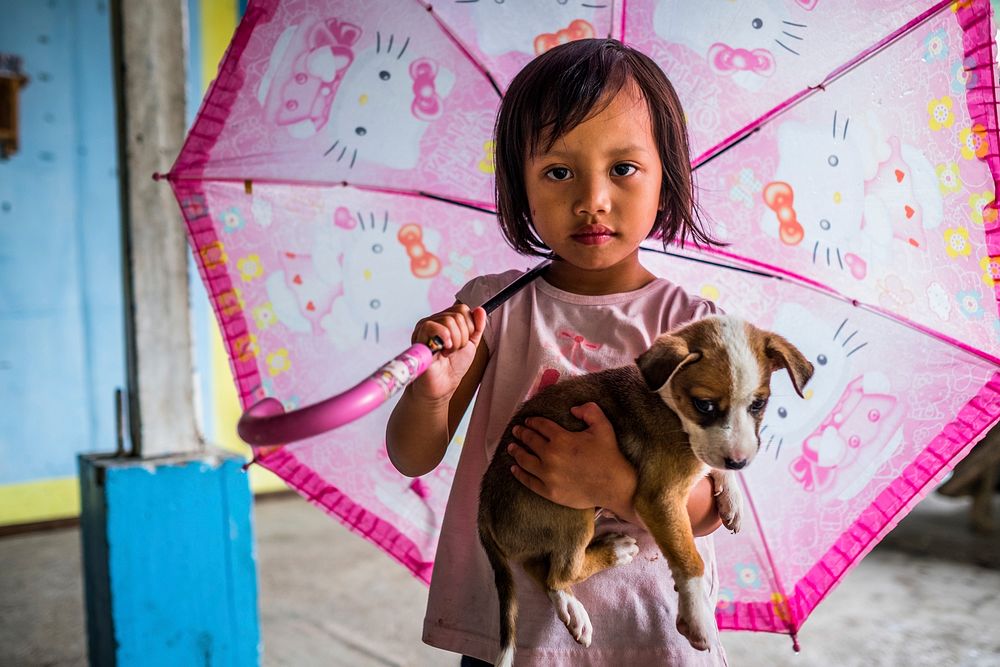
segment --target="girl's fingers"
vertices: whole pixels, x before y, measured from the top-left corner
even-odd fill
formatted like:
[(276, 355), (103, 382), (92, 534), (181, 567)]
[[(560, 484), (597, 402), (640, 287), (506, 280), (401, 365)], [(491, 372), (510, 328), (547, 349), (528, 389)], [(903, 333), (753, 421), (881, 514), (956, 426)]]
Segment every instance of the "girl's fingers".
[(469, 340), (472, 327), (471, 326), (468, 318), (467, 309), (466, 307), (464, 312), (460, 311), (454, 314), (454, 320), (458, 326), (461, 336), (462, 347)]
[(511, 467), (511, 472), (518, 481), (537, 494), (544, 497), (546, 489), (540, 479), (530, 474), (517, 465)]
[(470, 341), (477, 343), (485, 325), (485, 312), (480, 316), (482, 321), (478, 323), (473, 317), (469, 308), (462, 304), (458, 304), (452, 308), (420, 321), (414, 331), (412, 342), (427, 342), (436, 335), (441, 339), (447, 352), (455, 351), (462, 348)]
[(555, 422), (543, 417), (534, 417), (525, 421), (525, 426), (530, 430), (534, 431), (546, 440), (550, 440), (566, 431)]
[(528, 447), (537, 450), (549, 441), (543, 435), (529, 427), (525, 426), (515, 426), (512, 434)]
[(470, 312), (470, 316), (472, 324), (472, 332), (470, 340), (477, 345), (484, 332), (486, 323), (487, 316), (485, 310), (481, 306)]
[(440, 338), (446, 347), (450, 346), (451, 338), (451, 333), (448, 327), (434, 320), (425, 320), (416, 329), (413, 342), (426, 343), (436, 336)]
[(540, 459), (536, 456), (524, 448), (519, 446), (515, 443), (510, 443), (507, 447), (507, 451), (519, 466), (532, 475), (537, 475), (541, 470)]
[(451, 345), (446, 348), (449, 353), (460, 349), (464, 346), (467, 338), (464, 334), (458, 317), (451, 313), (447, 319), (447, 323), (448, 329), (451, 335)]

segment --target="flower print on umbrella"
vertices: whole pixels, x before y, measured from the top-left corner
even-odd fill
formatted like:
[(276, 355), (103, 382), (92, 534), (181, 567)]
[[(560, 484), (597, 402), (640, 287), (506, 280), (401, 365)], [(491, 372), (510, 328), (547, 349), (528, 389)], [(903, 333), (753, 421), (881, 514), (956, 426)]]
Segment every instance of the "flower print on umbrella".
[(977, 124), (971, 128), (963, 128), (959, 134), (959, 143), (961, 147), (961, 155), (967, 160), (979, 159), (984, 158), (988, 150), (988, 143), (986, 139), (986, 129), (981, 125)]
[(231, 233), (237, 231), (243, 228), (245, 224), (245, 221), (238, 208), (235, 207), (231, 207), (222, 212), (221, 219), (224, 232)]
[(772, 608), (777, 616), (784, 622), (791, 622), (791, 615), (787, 601), (784, 595), (775, 592), (771, 594), (771, 600)]
[(483, 143), (483, 157), (478, 164), (478, 168), (481, 172), (492, 175), (495, 171), (495, 143), (493, 140), (489, 140)]
[(256, 254), (251, 254), (237, 261), (237, 268), (244, 282), (250, 282), (264, 274), (264, 269), (259, 256)]
[(982, 279), (985, 284), (992, 287), (1000, 282), (1000, 256), (994, 257), (987, 256), (982, 258), (980, 262), (980, 266), (983, 270)]
[(268, 302), (253, 308), (253, 314), (254, 320), (259, 330), (263, 331), (278, 321), (277, 317), (270, 302)]
[(962, 313), (966, 318), (975, 320), (982, 319), (985, 312), (982, 306), (980, 294), (976, 291), (962, 291), (956, 294), (956, 299)]
[(944, 233), (945, 247), (948, 256), (954, 259), (970, 255), (971, 251), (971, 245), (968, 230), (963, 227), (946, 229)]
[(933, 99), (928, 102), (927, 109), (929, 117), (928, 122), (929, 127), (935, 131), (939, 131), (944, 128), (950, 128), (954, 123), (953, 102), (950, 96), (945, 96), (938, 99)]
[(944, 195), (960, 191), (963, 185), (957, 164), (953, 162), (938, 164), (935, 169), (941, 194)]
[(258, 357), (260, 353), (260, 348), (256, 334), (248, 333), (235, 338), (231, 343), (233, 356), (239, 361), (244, 362)]
[(291, 361), (289, 355), (289, 351), (285, 348), (280, 348), (266, 355), (266, 360), (270, 375), (275, 376), (288, 371), (291, 367)]
[(760, 571), (757, 565), (752, 563), (736, 563), (735, 568), (738, 585), (743, 588), (756, 590), (762, 588), (762, 581)]
[(987, 207), (995, 198), (993, 192), (987, 191), (970, 194), (968, 201), (971, 211), (971, 219), (976, 226), (983, 226), (987, 223), (994, 223), (997, 219), (997, 211), (995, 207)]
[(941, 28), (928, 34), (924, 41), (925, 52), (922, 58), (924, 62), (932, 62), (945, 59), (948, 55), (947, 32)]
[(717, 609), (724, 611), (731, 611), (735, 598), (733, 590), (727, 587), (721, 587), (718, 592)]
[(975, 65), (974, 59), (966, 58), (964, 61), (953, 63), (952, 70), (951, 89), (954, 94), (959, 95), (964, 94), (967, 89), (973, 89), (978, 82), (978, 73), (972, 69)]

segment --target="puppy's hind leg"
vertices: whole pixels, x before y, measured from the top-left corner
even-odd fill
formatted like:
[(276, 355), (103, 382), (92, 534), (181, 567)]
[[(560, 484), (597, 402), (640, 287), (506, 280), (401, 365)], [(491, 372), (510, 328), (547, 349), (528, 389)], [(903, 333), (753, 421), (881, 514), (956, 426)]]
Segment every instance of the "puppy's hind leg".
[(576, 641), (585, 646), (589, 646), (592, 640), (592, 623), (584, 606), (573, 594), (570, 587), (607, 568), (627, 564), (638, 554), (638, 546), (632, 537), (620, 534), (607, 534), (592, 540), (594, 524), (588, 523), (578, 535), (573, 549), (569, 552), (551, 553), (547, 556), (529, 560), (524, 563), (525, 570), (545, 589), (558, 615)]
[[(538, 582), (548, 595), (559, 618), (564, 624), (571, 635), (576, 641), (586, 647), (591, 644), (593, 629), (589, 615), (581, 602), (576, 598), (571, 589), (569, 580), (561, 577), (553, 578), (551, 572), (555, 569), (551, 567), (549, 558), (541, 557), (524, 561), (524, 568), (529, 575)], [(562, 565), (558, 568), (562, 570), (566, 567)]]

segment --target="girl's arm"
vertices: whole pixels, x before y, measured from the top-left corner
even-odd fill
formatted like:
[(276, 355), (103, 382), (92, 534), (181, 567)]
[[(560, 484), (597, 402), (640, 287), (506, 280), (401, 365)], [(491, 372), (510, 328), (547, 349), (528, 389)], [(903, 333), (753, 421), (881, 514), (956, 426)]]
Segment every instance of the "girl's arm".
[(462, 304), (457, 303), (448, 309), (418, 322), (412, 337), (412, 341), (425, 341), (437, 335), (445, 342), (444, 350), (437, 355), (427, 371), (406, 388), (390, 416), (386, 430), (386, 447), (390, 462), (404, 475), (415, 477), (428, 473), (439, 464), (454, 433), (482, 378), (489, 355), (486, 346), (480, 344), (486, 321), (485, 311), (481, 308), (473, 310)]
[[(567, 431), (554, 422), (541, 418), (531, 418), (515, 433), (534, 453), (513, 443), (507, 448), (517, 463), (512, 471), (516, 478), (538, 494), (556, 503), (576, 508), (605, 507), (627, 522), (642, 525), (632, 503), (637, 484), (636, 472), (618, 448), (613, 429), (597, 404), (589, 403), (572, 409), (571, 413), (586, 423), (588, 428), (580, 432)], [(714, 498), (714, 489), (710, 478), (705, 477), (694, 486), (689, 495), (687, 510), (695, 536), (710, 535), (722, 524)]]

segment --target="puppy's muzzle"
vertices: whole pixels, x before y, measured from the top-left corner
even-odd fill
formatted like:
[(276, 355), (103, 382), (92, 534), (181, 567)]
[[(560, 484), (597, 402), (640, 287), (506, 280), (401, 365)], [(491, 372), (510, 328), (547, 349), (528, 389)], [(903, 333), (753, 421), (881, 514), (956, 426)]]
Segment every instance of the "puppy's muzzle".
[(727, 457), (724, 460), (724, 464), (727, 469), (734, 470), (739, 470), (745, 467), (749, 463), (749, 459), (735, 459)]

